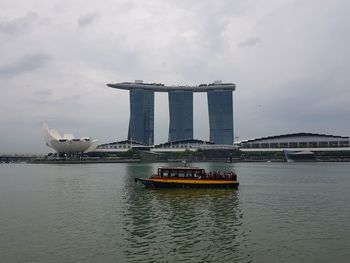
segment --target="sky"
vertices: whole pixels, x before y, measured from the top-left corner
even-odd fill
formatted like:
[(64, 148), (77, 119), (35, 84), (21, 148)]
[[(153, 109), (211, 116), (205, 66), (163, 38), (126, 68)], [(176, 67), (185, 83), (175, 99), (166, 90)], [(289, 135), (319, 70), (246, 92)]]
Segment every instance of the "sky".
[[(0, 153), (43, 153), (52, 151), (44, 145), (42, 126), (43, 121), (64, 133), (74, 133), (77, 137), (89, 136), (103, 143), (126, 139), (129, 119), (129, 91), (108, 88), (105, 84), (139, 80), (168, 84), (195, 85), (220, 80), (237, 84), (234, 94), (234, 125), (235, 135), (239, 140), (296, 132), (310, 132), (350, 136), (350, 31), (349, 0), (216, 0), (103, 0), (97, 1), (75, 0), (0, 0)], [(167, 93), (155, 93), (155, 143), (167, 142), (169, 119)], [(207, 99), (205, 93), (195, 93), (194, 98), (194, 138), (208, 140), (209, 134)]]

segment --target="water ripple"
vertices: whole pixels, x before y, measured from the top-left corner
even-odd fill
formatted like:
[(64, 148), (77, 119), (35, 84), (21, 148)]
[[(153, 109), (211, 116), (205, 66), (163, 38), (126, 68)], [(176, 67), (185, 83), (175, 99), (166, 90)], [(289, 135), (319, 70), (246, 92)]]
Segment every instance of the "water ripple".
[(126, 199), (123, 233), (122, 235), (126, 245), (123, 248), (128, 262), (140, 262), (141, 258), (145, 262), (230, 262), (234, 259), (243, 258), (240, 254), (240, 246), (243, 236), (239, 229), (241, 222), (241, 215), (238, 192), (233, 190), (174, 189), (164, 190), (155, 190), (135, 188), (134, 192), (129, 189)]
[(134, 182), (135, 177), (148, 177), (160, 164), (28, 165), (1, 164), (0, 175), (0, 262), (137, 262), (345, 262), (349, 262), (350, 254), (350, 205), (350, 187), (349, 164), (300, 164), (254, 163), (228, 164), (197, 164), (208, 170), (235, 170), (239, 176), (241, 184), (239, 190), (191, 189), (155, 190), (146, 189)]

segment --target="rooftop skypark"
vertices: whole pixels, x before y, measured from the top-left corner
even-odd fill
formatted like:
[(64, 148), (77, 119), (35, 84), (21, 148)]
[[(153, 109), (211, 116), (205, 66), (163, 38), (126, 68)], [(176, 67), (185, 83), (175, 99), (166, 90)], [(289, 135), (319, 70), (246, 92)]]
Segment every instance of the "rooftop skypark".
[(236, 87), (234, 83), (223, 83), (220, 81), (216, 81), (212, 83), (208, 84), (201, 84), (197, 86), (183, 85), (165, 85), (161, 83), (144, 83), (140, 80), (141, 81), (130, 82), (126, 82), (111, 84), (107, 84), (108, 87), (127, 90), (135, 89), (139, 89), (141, 88), (147, 90), (151, 90), (157, 92), (166, 92), (179, 90), (181, 91), (204, 92), (215, 90), (230, 90), (234, 91)]

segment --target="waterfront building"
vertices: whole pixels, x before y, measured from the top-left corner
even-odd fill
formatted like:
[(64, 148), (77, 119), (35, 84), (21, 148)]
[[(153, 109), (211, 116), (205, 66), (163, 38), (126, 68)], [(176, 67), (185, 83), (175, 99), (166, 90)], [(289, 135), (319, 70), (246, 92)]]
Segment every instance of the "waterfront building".
[(130, 117), (128, 135), (128, 140), (132, 140), (140, 142), (146, 145), (153, 145), (154, 141), (154, 91), (150, 90), (140, 89), (132, 89), (129, 91), (130, 95)]
[(212, 151), (233, 150), (237, 150), (238, 148), (237, 146), (231, 145), (222, 145), (216, 144), (210, 141), (206, 141), (195, 139), (187, 139), (185, 140), (181, 140), (169, 142), (164, 143), (156, 145), (151, 150), (151, 151), (156, 152), (174, 152), (195, 151)]
[(189, 91), (168, 91), (169, 105), (169, 114), (170, 118), (169, 131), (169, 135), (168, 140), (169, 142), (188, 139), (193, 139), (193, 92)]
[(215, 144), (209, 141), (205, 141), (196, 139), (186, 139), (184, 140), (180, 140), (162, 143), (154, 146), (153, 152), (154, 151), (164, 152), (165, 151), (178, 151), (193, 150), (197, 150), (202, 147), (205, 146), (209, 145), (213, 145)]
[(276, 150), (281, 151), (282, 149), (291, 150), (299, 149), (316, 150), (320, 150), (322, 149), (327, 151), (336, 150), (340, 150), (344, 149), (349, 148), (349, 136), (339, 136), (322, 134), (310, 133), (293, 133), (291, 134), (282, 134), (284, 135), (271, 136), (241, 141), (240, 146), (241, 150), (248, 151), (271, 151)]
[(206, 151), (211, 150), (211, 151), (234, 150), (238, 150), (238, 147), (233, 145), (219, 145), (209, 141), (205, 141), (196, 139), (187, 139), (183, 140), (180, 140), (162, 143), (157, 145), (148, 146), (136, 141), (127, 140), (121, 141), (117, 141), (109, 143), (98, 145), (94, 152), (102, 153), (106, 153), (125, 152), (134, 149), (138, 150), (155, 152), (159, 153), (170, 152), (200, 151)]
[(129, 140), (124, 140), (122, 141), (117, 141), (109, 143), (98, 145), (94, 152), (97, 153), (111, 153), (126, 152), (132, 149), (140, 150), (144, 150), (145, 151), (150, 150), (152, 146), (147, 146), (140, 142)]
[(63, 136), (55, 129), (47, 127), (49, 126), (45, 123), (43, 124), (44, 138), (45, 142), (47, 146), (55, 150), (60, 153), (69, 154), (78, 154), (87, 153), (93, 151), (97, 146), (98, 140), (95, 139), (93, 140), (88, 137), (75, 138), (73, 134), (64, 134)]
[(235, 142), (235, 145), (240, 146), (241, 159), (247, 161), (317, 161), (349, 161), (349, 156), (350, 149), (348, 136), (341, 136), (313, 133), (300, 132), (302, 133), (281, 134), (283, 135), (270, 136)]
[(210, 135), (210, 141), (217, 144), (232, 145), (234, 136), (233, 130), (233, 96), (232, 94), (235, 89), (235, 84), (231, 83), (222, 83), (220, 80), (210, 84), (201, 84), (197, 86), (166, 86), (160, 83), (143, 83), (143, 81), (135, 81), (134, 83), (130, 82), (126, 82), (106, 85), (113, 88), (128, 90), (130, 91), (130, 116), (128, 140), (134, 140), (142, 143), (146, 145), (153, 145), (154, 141), (154, 92), (168, 92), (169, 102), (169, 117), (170, 115), (168, 142), (189, 139), (193, 139), (193, 92), (208, 92), (208, 104)]
[(232, 145), (234, 136), (233, 127), (233, 104), (232, 91), (226, 90), (213, 90), (207, 92), (208, 104), (209, 117), (210, 135), (210, 140), (218, 144)]

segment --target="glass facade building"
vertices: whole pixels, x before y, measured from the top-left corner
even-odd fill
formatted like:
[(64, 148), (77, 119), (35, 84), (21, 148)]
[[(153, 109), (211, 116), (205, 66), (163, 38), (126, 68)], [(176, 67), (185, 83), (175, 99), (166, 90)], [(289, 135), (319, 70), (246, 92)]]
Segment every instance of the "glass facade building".
[(210, 142), (217, 144), (232, 145), (234, 137), (233, 122), (233, 92), (236, 88), (235, 84), (231, 83), (224, 83), (217, 81), (207, 84), (199, 84), (198, 86), (184, 85), (165, 85), (161, 83), (145, 83), (141, 80), (135, 80), (135, 82), (124, 82), (106, 85), (112, 88), (127, 90), (130, 92), (130, 116), (128, 136), (128, 140), (136, 141), (146, 145), (154, 145), (154, 92), (167, 92), (169, 100), (169, 118), (170, 116), (168, 139), (169, 142), (188, 140), (193, 139), (193, 93), (206, 92), (208, 100), (209, 126), (210, 128)]
[(207, 92), (208, 104), (209, 117), (210, 135), (210, 141), (216, 144), (223, 144), (232, 145), (234, 136), (233, 129), (233, 94), (232, 90), (213, 90)]
[(168, 91), (169, 105), (169, 114), (170, 118), (168, 142), (189, 139), (193, 139), (193, 91)]
[(128, 136), (128, 140), (140, 142), (146, 145), (154, 145), (154, 91), (141, 89), (130, 89), (130, 116)]

